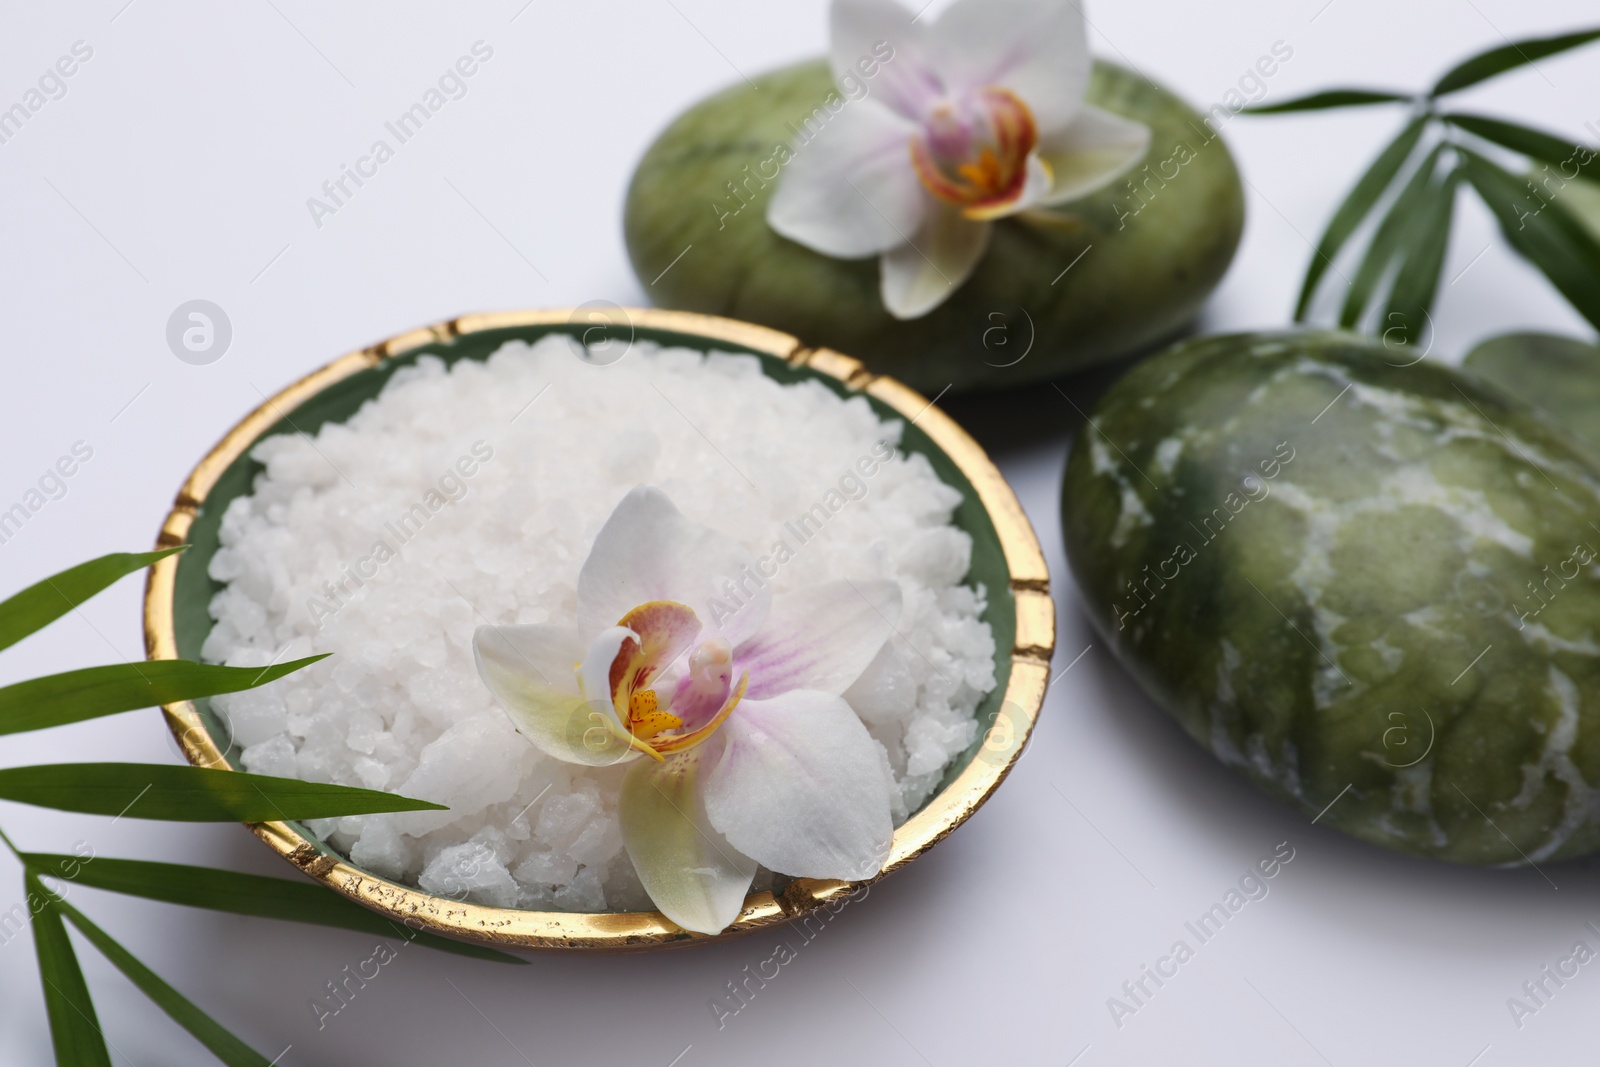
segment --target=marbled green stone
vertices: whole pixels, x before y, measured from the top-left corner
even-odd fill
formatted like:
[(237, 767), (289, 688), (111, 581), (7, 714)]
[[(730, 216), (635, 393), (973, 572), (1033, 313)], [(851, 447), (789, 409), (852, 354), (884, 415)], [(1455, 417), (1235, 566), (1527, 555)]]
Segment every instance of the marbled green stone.
[(1600, 849), (1600, 814), (1591, 784), (1600, 780), (1600, 467), (1589, 450), (1514, 400), (1470, 376), (1428, 363), (1400, 366), (1391, 351), (1352, 334), (1288, 333), (1208, 338), (1179, 345), (1135, 367), (1101, 401), (1068, 458), (1062, 524), (1072, 569), (1091, 617), (1146, 690), (1203, 746), (1269, 791), (1323, 822), (1387, 848), (1466, 863), (1513, 864), (1584, 855)]
[(633, 267), (657, 305), (726, 315), (777, 327), (810, 344), (835, 348), (925, 391), (1006, 387), (1056, 376), (1133, 352), (1171, 335), (1189, 321), (1228, 268), (1242, 230), (1243, 200), (1239, 176), (1224, 144), (1191, 108), (1160, 87), (1120, 66), (1096, 64), (1089, 101), (1150, 126), (1153, 145), (1144, 165), (1105, 191), (1053, 210), (1044, 221), (1002, 220), (975, 274), (942, 306), (918, 320), (898, 322), (881, 305), (877, 259), (834, 260), (778, 236), (765, 222), (777, 146), (796, 143), (794, 129), (834, 92), (826, 64), (809, 63), (775, 72), (711, 97), (676, 119), (647, 152), (631, 182), (623, 227)]
[(1544, 333), (1517, 333), (1497, 337), (1480, 344), (1463, 361), (1467, 369), (1538, 409), (1540, 413), (1600, 449), (1600, 345)]

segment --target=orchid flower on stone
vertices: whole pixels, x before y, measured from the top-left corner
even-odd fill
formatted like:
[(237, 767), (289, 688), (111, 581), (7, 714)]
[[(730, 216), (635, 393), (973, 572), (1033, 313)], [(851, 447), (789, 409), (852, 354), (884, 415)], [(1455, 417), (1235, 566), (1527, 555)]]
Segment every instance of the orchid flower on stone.
[(862, 60), (885, 42), (894, 50), (868, 82), (869, 94), (844, 106), (812, 141), (798, 145), (769, 205), (768, 222), (776, 232), (828, 256), (853, 259), (880, 254), (881, 297), (889, 312), (900, 319), (919, 318), (943, 302), (968, 279), (987, 248), (994, 220), (1080, 198), (1111, 183), (1145, 156), (1151, 135), (1145, 126), (1084, 103), (1092, 66), (1082, 14), (1075, 0), (959, 0), (930, 24), (892, 0), (832, 0), (830, 62), (839, 85), (862, 85)]
[(620, 791), (619, 814), (625, 847), (650, 898), (669, 919), (688, 930), (716, 934), (738, 917), (758, 865), (789, 876), (862, 880), (878, 873), (887, 859), (893, 832), (887, 758), (841, 694), (868, 668), (893, 631), (901, 609), (899, 585), (891, 581), (829, 581), (775, 599), (744, 546), (683, 516), (660, 489), (640, 487), (628, 492), (601, 529), (578, 577), (576, 625), (481, 626), (473, 638), (479, 674), (522, 734), (543, 752), (571, 763), (598, 766), (629, 762)]

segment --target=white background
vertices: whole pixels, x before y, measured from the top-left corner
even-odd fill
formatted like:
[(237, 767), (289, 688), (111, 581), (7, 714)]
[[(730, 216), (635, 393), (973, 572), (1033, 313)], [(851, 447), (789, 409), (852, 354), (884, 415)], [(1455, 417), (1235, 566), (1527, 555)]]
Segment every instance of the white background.
[[(1132, 687), (1080, 616), (1059, 544), (1056, 490), (1074, 415), (1052, 391), (952, 408), (978, 430), (1021, 495), (1049, 555), (1059, 607), (1058, 671), (1089, 650), (1052, 688), (1034, 744), (1002, 790), (956, 835), (844, 913), (720, 1032), (707, 1005), (744, 966), (768, 958), (782, 930), (689, 952), (640, 957), (543, 956), (521, 969), (408, 950), (320, 1033), (308, 1000), (373, 948), (368, 937), (193, 911), (78, 890), (73, 900), (227, 1025), (285, 1064), (700, 1065), (748, 1063), (1017, 1064), (1508, 1064), (1544, 1062), (1591, 1046), (1600, 965), (1587, 967), (1519, 1030), (1505, 1001), (1580, 939), (1600, 949), (1600, 872), (1582, 863), (1508, 872), (1461, 869), (1387, 854), (1311, 824), (1218, 767)], [(79, 39), (95, 55), (0, 153), (0, 293), (6, 331), (0, 404), (0, 507), (12, 504), (79, 439), (95, 456), (0, 552), (4, 592), (101, 552), (147, 547), (181, 477), (230, 424), (268, 393), (336, 355), (409, 327), (473, 310), (649, 300), (624, 258), (619, 215), (631, 166), (669, 118), (712, 90), (825, 47), (825, 3), (721, 0), (496, 0), (403, 11), (394, 4), (322, 5), (300, 0), (88, 0), (80, 4), (8, 5), (0, 40), (0, 106), (9, 105)], [(1525, 34), (1571, 29), (1594, 17), (1591, 0), (1107, 0), (1091, 9), (1097, 51), (1133, 64), (1203, 105), (1219, 100), (1280, 39), (1295, 54), (1268, 83), (1273, 100), (1338, 83), (1419, 88), (1462, 55)], [(1225, 129), (1249, 182), (1246, 240), (1202, 324), (1207, 330), (1270, 327), (1285, 321), (1312, 237), (1399, 116), (1377, 109), (1319, 117), (1233, 120)], [(1581, 332), (1579, 319), (1501, 244), (1477, 202), (1465, 199), (1440, 301), (1436, 355), (1453, 360), (1478, 338), (1526, 326)], [(241, 828), (84, 819), (0, 803), (0, 823), (27, 848), (62, 851), (82, 839), (99, 852), (290, 873)], [(0, 660), (0, 681), (141, 654), (138, 580), (129, 580)], [(480, 38), (495, 54), (455, 100), (319, 230), (304, 203)], [(1600, 117), (1600, 50), (1542, 63), (1470, 94), (1476, 105), (1577, 136)], [(1261, 856), (1288, 841), (1296, 858), (1120, 1030), (1106, 1001), (1160, 955)], [(202, 1064), (208, 1056), (85, 946), (81, 953), (119, 1064)], [(155, 711), (4, 740), (0, 761), (176, 758)], [(51, 1056), (31, 949), (25, 936), (0, 949), (0, 1064), (39, 1065)], [(210, 367), (180, 363), (163, 339), (169, 312), (196, 296), (220, 303), (234, 324), (232, 349)], [(20, 878), (0, 859), (0, 905), (21, 898)]]

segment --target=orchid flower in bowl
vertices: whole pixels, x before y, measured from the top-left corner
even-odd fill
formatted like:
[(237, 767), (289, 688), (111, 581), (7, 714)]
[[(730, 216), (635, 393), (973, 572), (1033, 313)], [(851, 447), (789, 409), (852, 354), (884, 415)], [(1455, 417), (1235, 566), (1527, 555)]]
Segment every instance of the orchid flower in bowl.
[(662, 913), (686, 930), (717, 934), (738, 917), (758, 866), (789, 876), (859, 881), (878, 874), (888, 857), (893, 833), (888, 757), (841, 695), (859, 678), (892, 634), (902, 606), (897, 583), (879, 580), (825, 582), (775, 598), (742, 544), (684, 517), (660, 489), (639, 486), (624, 496), (600, 531), (579, 574), (577, 618), (572, 625), (482, 626), (473, 639), (479, 674), (526, 739), (551, 757), (593, 767), (627, 762), (618, 805), (624, 844), (645, 889)]
[(988, 247), (993, 221), (1081, 198), (1108, 185), (1145, 156), (1151, 139), (1148, 127), (1085, 103), (1092, 67), (1082, 13), (1074, 0), (958, 0), (935, 21), (927, 22), (892, 0), (833, 0), (830, 61), (841, 87), (866, 55), (892, 55), (877, 73), (878, 89), (844, 108), (817, 138), (796, 151), (769, 204), (768, 222), (779, 234), (836, 259), (880, 255), (881, 295), (887, 310), (899, 319), (917, 319), (942, 303), (967, 280)]

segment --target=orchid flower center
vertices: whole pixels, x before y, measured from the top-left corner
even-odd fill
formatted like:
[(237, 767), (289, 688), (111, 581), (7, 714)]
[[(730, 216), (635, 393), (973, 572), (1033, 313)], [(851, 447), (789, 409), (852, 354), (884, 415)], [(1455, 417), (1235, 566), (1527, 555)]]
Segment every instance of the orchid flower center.
[(933, 196), (962, 208), (966, 217), (979, 220), (1000, 217), (1021, 196), (1028, 179), (1028, 161), (1038, 143), (1037, 127), (1031, 111), (1019, 97), (1004, 88), (988, 87), (980, 90), (972, 104), (963, 108), (947, 100), (935, 106), (922, 130), (911, 139), (912, 164), (922, 184)]
[[(701, 626), (691, 607), (671, 601), (653, 601), (630, 610), (617, 624), (634, 632), (619, 648), (609, 670), (612, 703), (630, 746), (658, 760), (672, 753), (686, 751), (706, 741), (726, 719), (741, 700), (748, 684), (747, 672), (733, 684), (733, 650), (728, 641), (717, 636), (695, 644)], [(668, 691), (656, 686), (662, 672), (688, 650), (685, 672)]]

